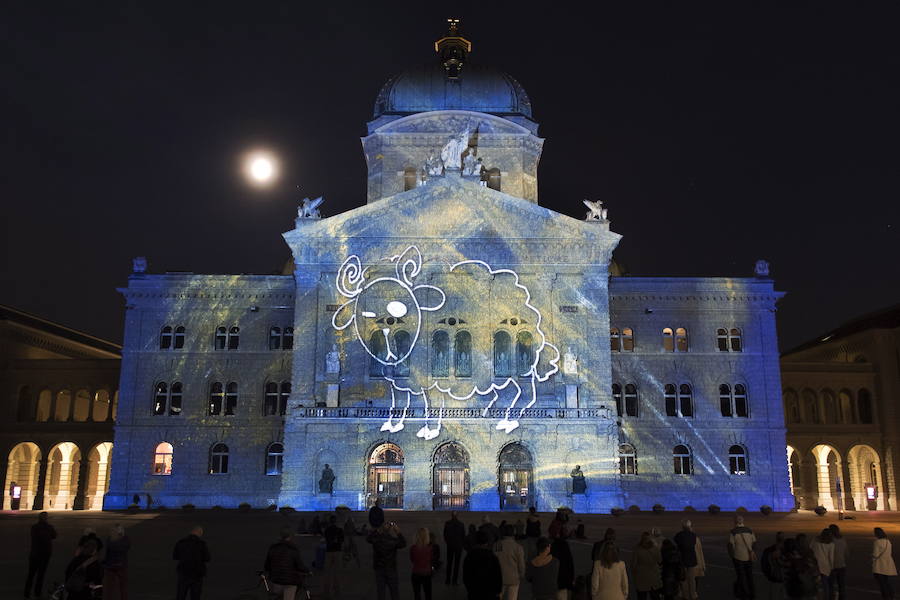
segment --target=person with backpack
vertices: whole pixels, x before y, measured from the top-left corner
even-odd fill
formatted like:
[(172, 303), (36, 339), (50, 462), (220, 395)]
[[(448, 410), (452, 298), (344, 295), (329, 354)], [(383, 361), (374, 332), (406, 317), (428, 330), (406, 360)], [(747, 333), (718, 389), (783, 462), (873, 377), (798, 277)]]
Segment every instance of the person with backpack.
[(784, 597), (793, 600), (815, 600), (818, 589), (817, 583), (818, 577), (818, 570), (814, 558), (809, 554), (804, 552), (795, 538), (786, 538), (782, 550), (782, 559), (784, 586)]
[(875, 538), (873, 546), (872, 556), (873, 562), (873, 574), (879, 586), (880, 592), (883, 599), (890, 599), (894, 598), (893, 589), (890, 578), (897, 576), (897, 571), (895, 563), (892, 556), (892, 548), (891, 544), (882, 528), (876, 527), (874, 531)]
[(784, 596), (784, 571), (786, 566), (783, 561), (784, 543), (784, 534), (780, 531), (776, 533), (774, 544), (764, 549), (760, 558), (761, 571), (768, 582), (768, 594), (767, 598), (770, 600), (781, 600)]
[(753, 564), (757, 558), (754, 549), (756, 538), (752, 530), (745, 526), (743, 515), (736, 515), (735, 520), (735, 527), (730, 531), (728, 541), (728, 552), (734, 564), (736, 579), (734, 586), (734, 596), (739, 600), (754, 600), (755, 594), (753, 575)]
[(832, 576), (832, 588), (838, 600), (846, 600), (846, 572), (848, 553), (847, 541), (843, 537), (837, 524), (832, 524), (828, 526), (831, 531), (834, 548), (834, 554)]
[(91, 600), (93, 593), (93, 587), (101, 585), (103, 578), (103, 569), (99, 561), (97, 545), (93, 540), (87, 540), (80, 548), (80, 550), (69, 563), (65, 571), (66, 582), (65, 587), (67, 594), (67, 600)]

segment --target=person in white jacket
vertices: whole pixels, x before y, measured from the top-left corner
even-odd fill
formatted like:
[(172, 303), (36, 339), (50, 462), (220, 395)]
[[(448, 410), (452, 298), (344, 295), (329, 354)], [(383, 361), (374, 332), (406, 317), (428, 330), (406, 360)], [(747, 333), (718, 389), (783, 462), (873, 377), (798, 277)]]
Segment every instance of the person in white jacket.
[(501, 568), (503, 588), (501, 600), (517, 600), (521, 579), (525, 573), (524, 549), (513, 537), (513, 526), (506, 523), (501, 530), (502, 539), (494, 544), (494, 552), (498, 559)]
[(603, 549), (598, 560), (594, 562), (591, 580), (591, 600), (626, 600), (628, 596), (628, 580), (625, 563), (619, 559), (618, 548), (613, 544), (607, 544)]
[(882, 528), (878, 527), (874, 528), (875, 537), (872, 556), (873, 560), (873, 574), (879, 586), (882, 599), (894, 599), (893, 587), (889, 578), (897, 575), (897, 571), (895, 563), (892, 556), (892, 548), (891, 544)]
[(818, 565), (819, 577), (824, 598), (831, 600), (832, 596), (831, 581), (831, 574), (834, 567), (834, 554), (835, 546), (833, 542), (831, 530), (826, 527), (820, 534), (810, 545), (812, 551)]

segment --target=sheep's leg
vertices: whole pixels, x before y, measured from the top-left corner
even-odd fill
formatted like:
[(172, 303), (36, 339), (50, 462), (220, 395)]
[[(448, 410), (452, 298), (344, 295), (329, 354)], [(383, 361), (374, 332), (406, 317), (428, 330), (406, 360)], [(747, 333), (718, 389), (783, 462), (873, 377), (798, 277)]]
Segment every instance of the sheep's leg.
[[(515, 387), (516, 391), (515, 395), (506, 409), (503, 419), (496, 424), (496, 429), (509, 433), (520, 425), (519, 424), (517, 419), (510, 420), (510, 413), (515, 406), (522, 392), (521, 388), (514, 379), (509, 379), (510, 383)], [(520, 412), (517, 416), (521, 416)]]
[[(401, 415), (398, 422), (394, 424), (390, 431), (395, 433), (405, 428), (404, 422), (407, 416), (411, 401), (410, 394), (407, 390), (406, 395), (407, 399)], [(392, 392), (393, 395), (393, 389)]]
[(536, 385), (535, 378), (533, 375), (530, 379), (530, 385), (531, 395), (530, 399), (526, 405), (520, 408), (518, 414), (517, 418), (521, 418), (524, 413), (524, 411), (531, 407), (535, 404), (536, 400)]
[(482, 414), (482, 418), (486, 417), (488, 411), (496, 402), (499, 398), (497, 391), (495, 389), (493, 397), (487, 406), (483, 409)]
[(424, 439), (432, 439), (431, 430), (428, 424), (429, 418), (429, 409), (427, 393), (425, 390), (422, 390), (423, 403), (424, 409), (424, 423), (416, 435)]
[(385, 421), (381, 427), (380, 431), (394, 431), (393, 416), (393, 411), (396, 405), (393, 385), (390, 390), (391, 396), (391, 407), (390, 407), (387, 421)]

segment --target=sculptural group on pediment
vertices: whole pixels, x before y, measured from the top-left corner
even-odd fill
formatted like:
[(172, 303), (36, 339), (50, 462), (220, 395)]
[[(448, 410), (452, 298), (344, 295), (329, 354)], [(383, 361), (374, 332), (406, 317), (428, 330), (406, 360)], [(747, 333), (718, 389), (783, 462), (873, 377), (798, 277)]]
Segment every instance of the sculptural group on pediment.
[(585, 221), (607, 221), (607, 209), (603, 207), (602, 201), (590, 201), (585, 199), (583, 202), (585, 206), (589, 209), (585, 217)]

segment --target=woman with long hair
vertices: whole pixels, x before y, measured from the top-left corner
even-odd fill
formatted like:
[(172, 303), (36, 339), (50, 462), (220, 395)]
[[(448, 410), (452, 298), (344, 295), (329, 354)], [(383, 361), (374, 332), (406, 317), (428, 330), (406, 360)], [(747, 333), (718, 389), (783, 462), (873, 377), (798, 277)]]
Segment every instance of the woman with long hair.
[(414, 544), (410, 548), (410, 558), (412, 563), (411, 576), (414, 598), (416, 600), (421, 600), (423, 590), (425, 600), (432, 600), (433, 550), (430, 531), (426, 528), (420, 528), (417, 533)]
[(651, 533), (646, 531), (642, 533), (640, 541), (634, 551), (632, 557), (631, 568), (638, 600), (659, 600), (662, 585), (661, 566), (661, 552), (654, 541)]
[(894, 598), (893, 587), (890, 578), (897, 575), (897, 571), (895, 563), (892, 556), (892, 546), (883, 529), (877, 526), (874, 530), (875, 541), (874, 539), (872, 556), (873, 562), (873, 574), (879, 586), (882, 599), (890, 599)]
[(628, 596), (628, 579), (624, 562), (619, 559), (619, 553), (617, 547), (613, 544), (607, 544), (602, 549), (599, 560), (595, 561), (593, 568), (591, 586), (592, 600), (626, 600)]

